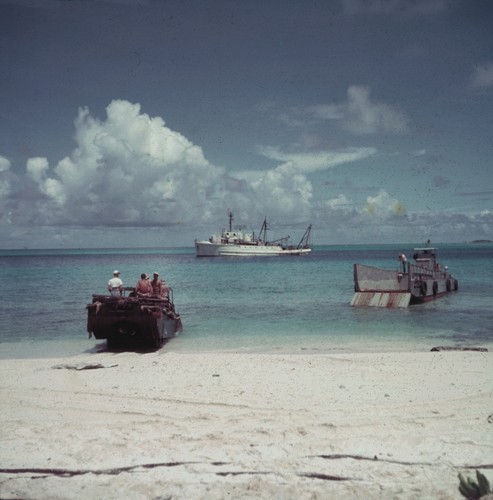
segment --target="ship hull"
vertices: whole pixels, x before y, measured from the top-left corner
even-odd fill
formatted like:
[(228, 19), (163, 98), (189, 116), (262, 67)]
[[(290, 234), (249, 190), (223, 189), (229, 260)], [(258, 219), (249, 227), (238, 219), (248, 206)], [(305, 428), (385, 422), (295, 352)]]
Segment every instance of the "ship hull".
[(276, 245), (255, 244), (217, 243), (212, 243), (209, 241), (195, 241), (196, 257), (240, 256), (268, 256), (291, 255), (296, 255), (307, 254), (311, 252), (311, 248), (287, 248)]

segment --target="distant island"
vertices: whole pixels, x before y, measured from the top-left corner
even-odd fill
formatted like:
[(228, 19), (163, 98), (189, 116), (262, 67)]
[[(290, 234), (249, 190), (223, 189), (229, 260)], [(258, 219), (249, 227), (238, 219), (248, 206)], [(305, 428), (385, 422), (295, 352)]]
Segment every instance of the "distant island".
[(493, 241), (492, 240), (484, 239), (480, 239), (478, 240), (474, 240), (469, 243), (493, 243)]

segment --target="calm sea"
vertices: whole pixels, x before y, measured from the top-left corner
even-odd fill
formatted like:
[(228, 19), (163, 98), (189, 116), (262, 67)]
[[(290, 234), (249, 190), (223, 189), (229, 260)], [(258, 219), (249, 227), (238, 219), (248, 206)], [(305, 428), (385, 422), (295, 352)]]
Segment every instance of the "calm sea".
[(193, 248), (169, 249), (37, 250), (0, 250), (0, 282), (4, 288), (0, 309), (0, 357), (67, 356), (104, 350), (106, 342), (89, 339), (86, 330), (86, 304), (91, 302), (93, 293), (106, 293), (106, 285), (114, 269), (119, 269), (125, 286), (134, 286), (142, 272), (159, 272), (173, 288), (176, 308), (182, 317), (184, 330), (182, 335), (169, 341), (162, 351), (312, 352), (332, 352), (412, 349), (427, 350), (436, 345), (493, 346), (493, 244), (439, 244), (439, 259), (459, 281), (459, 292), (433, 302), (402, 309), (354, 308), (349, 305), (353, 292), (353, 262), (398, 269), (398, 253), (412, 254), (413, 245), (317, 246), (310, 256), (286, 257), (196, 258)]

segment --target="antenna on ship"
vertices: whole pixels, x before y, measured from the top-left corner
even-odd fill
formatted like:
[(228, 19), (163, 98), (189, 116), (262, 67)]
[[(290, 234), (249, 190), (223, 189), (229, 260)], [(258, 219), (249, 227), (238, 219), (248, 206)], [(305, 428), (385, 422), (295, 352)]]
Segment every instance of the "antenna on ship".
[(229, 215), (228, 213), (229, 219), (229, 232), (232, 232), (232, 225), (233, 219), (233, 215), (232, 211), (229, 211)]

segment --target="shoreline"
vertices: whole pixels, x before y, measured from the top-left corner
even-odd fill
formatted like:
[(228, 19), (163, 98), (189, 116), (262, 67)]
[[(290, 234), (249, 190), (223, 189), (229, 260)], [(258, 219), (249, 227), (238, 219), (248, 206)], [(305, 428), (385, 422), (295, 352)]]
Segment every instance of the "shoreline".
[(179, 337), (170, 339), (158, 351), (109, 351), (105, 340), (88, 339), (83, 337), (74, 339), (6, 341), (0, 343), (0, 361), (12, 359), (26, 360), (39, 359), (75, 358), (80, 356), (115, 355), (127, 352), (142, 355), (149, 355), (153, 354), (164, 355), (169, 353), (203, 355), (225, 354), (266, 355), (319, 355), (371, 353), (401, 353), (428, 352), (437, 347), (468, 350), (485, 349), (489, 352), (493, 352), (493, 342), (489, 341), (473, 342), (452, 342), (442, 338), (430, 339), (400, 340), (390, 339), (386, 337), (378, 338), (337, 339), (305, 338), (292, 338), (284, 339), (282, 344), (267, 344), (261, 341), (257, 344), (235, 346), (225, 343), (221, 346), (214, 344), (209, 346), (201, 340), (196, 344), (187, 339)]
[(493, 432), (493, 355), (491, 351), (311, 352), (288, 353), (176, 352), (164, 349), (143, 355), (136, 353), (85, 352), (75, 356), (32, 359), (0, 359), (1, 416), (0, 483), (1, 496), (43, 499), (127, 498), (407, 498), (459, 498), (457, 473), (472, 476), (477, 467), (492, 481)]

